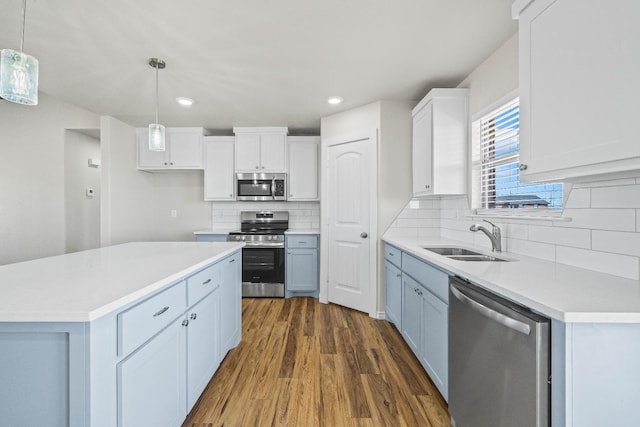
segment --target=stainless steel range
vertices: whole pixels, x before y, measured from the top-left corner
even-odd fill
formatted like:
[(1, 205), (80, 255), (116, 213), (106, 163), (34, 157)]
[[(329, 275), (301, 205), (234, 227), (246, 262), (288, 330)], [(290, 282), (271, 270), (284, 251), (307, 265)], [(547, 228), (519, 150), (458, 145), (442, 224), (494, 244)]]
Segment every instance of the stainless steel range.
[(228, 241), (243, 241), (247, 245), (243, 248), (242, 277), (242, 297), (284, 297), (285, 255), (285, 238), (284, 234), (288, 227), (289, 215), (287, 211), (246, 211), (241, 213), (241, 230), (229, 232)]

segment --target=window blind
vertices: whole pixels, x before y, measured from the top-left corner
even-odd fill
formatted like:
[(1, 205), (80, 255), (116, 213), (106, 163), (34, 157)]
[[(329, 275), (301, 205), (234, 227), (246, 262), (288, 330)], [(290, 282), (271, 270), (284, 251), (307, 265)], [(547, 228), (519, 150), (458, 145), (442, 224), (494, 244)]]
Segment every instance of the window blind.
[(481, 193), (481, 208), (486, 209), (562, 209), (563, 195), (562, 184), (521, 183), (519, 177), (519, 97), (488, 114), (480, 119), (480, 145), (481, 167), (480, 173)]

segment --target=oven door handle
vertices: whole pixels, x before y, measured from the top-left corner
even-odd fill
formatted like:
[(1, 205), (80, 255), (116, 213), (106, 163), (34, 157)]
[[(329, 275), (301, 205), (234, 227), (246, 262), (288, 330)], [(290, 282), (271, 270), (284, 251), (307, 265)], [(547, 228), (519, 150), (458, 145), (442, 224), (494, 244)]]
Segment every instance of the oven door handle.
[(284, 243), (257, 243), (245, 242), (245, 247), (256, 248), (283, 248), (285, 247)]

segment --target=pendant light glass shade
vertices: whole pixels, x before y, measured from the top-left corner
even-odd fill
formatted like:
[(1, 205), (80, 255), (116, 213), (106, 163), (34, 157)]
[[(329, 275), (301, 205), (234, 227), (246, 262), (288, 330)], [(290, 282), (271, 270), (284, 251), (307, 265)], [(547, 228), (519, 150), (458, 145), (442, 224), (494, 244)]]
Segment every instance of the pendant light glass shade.
[(149, 151), (165, 151), (166, 147), (165, 142), (165, 126), (158, 124), (158, 106), (159, 102), (158, 89), (158, 69), (164, 69), (166, 65), (163, 60), (156, 58), (149, 58), (148, 64), (156, 70), (156, 110), (155, 123), (149, 125)]
[(165, 151), (165, 128), (163, 125), (157, 124), (149, 124), (149, 150), (154, 151)]
[(4, 49), (0, 50), (0, 97), (12, 102), (27, 105), (38, 105), (38, 73), (39, 65), (37, 59), (23, 52), (24, 35), (24, 31), (26, 19), (26, 0), (23, 1), (23, 12), (22, 33), (20, 43), (20, 51), (9, 49)]

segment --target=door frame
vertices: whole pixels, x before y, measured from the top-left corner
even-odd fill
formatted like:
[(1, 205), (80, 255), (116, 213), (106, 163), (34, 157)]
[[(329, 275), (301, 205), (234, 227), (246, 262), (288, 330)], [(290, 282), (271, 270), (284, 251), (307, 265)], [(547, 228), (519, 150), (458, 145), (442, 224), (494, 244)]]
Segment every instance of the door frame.
[(369, 180), (371, 184), (371, 191), (369, 205), (369, 270), (370, 292), (367, 304), (369, 317), (378, 318), (377, 306), (378, 292), (378, 270), (377, 265), (378, 231), (377, 210), (378, 200), (378, 179), (377, 175), (378, 167), (378, 130), (374, 128), (369, 130), (363, 130), (329, 138), (323, 138), (321, 142), (321, 165), (322, 177), (320, 211), (320, 274), (319, 301), (324, 304), (329, 303), (329, 285), (328, 281), (329, 263), (329, 202), (329, 176), (328, 172), (329, 162), (329, 147), (339, 145), (368, 140), (373, 145), (371, 155), (369, 173)]

